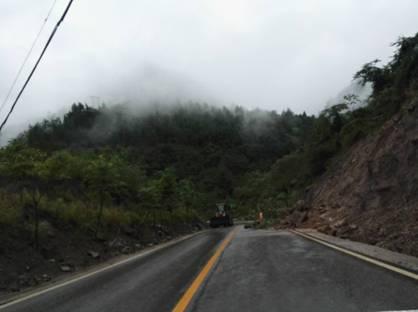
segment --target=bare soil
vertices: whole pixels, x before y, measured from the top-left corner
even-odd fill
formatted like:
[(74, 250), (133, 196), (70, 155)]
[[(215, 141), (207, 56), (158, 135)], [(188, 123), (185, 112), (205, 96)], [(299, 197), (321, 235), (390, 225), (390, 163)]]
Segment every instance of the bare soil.
[(0, 298), (22, 290), (40, 285), (58, 277), (75, 272), (106, 261), (118, 255), (136, 252), (144, 248), (149, 247), (185, 234), (200, 230), (204, 225), (198, 222), (191, 224), (181, 224), (169, 227), (159, 225), (153, 226), (124, 227), (98, 235), (84, 231), (68, 225), (50, 223), (44, 220), (48, 227), (48, 231), (41, 237), (39, 249), (34, 248), (32, 234), (22, 227), (0, 227)]
[(418, 257), (418, 99), (403, 108), (403, 110), (386, 123), (378, 132), (355, 144), (342, 160), (337, 161), (309, 190), (304, 200), (298, 202), (292, 213), (280, 223), (280, 227), (295, 227), (314, 228), (324, 233), (357, 241), (363, 242)]

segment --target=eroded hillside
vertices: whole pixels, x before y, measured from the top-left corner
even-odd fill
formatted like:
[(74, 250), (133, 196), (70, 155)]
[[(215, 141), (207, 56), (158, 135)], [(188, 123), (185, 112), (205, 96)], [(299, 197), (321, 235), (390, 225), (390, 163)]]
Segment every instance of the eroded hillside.
[(300, 201), (296, 206), (296, 211), (285, 221), (292, 225), (315, 228), (326, 233), (378, 245), (393, 250), (418, 256), (418, 101), (416, 98), (406, 105), (404, 110), (396, 115), (390, 120), (375, 134), (355, 144), (344, 160), (340, 161), (314, 184), (307, 194), (304, 201)]
[[(318, 142), (336, 142), (337, 152), (325, 166), (326, 170), (313, 179), (309, 186), (305, 184), (304, 194), (281, 224), (287, 226), (312, 227), (330, 234), (378, 245), (393, 250), (417, 256), (418, 252), (418, 86), (418, 35), (407, 38), (400, 38), (394, 45), (397, 49), (391, 62), (383, 66), (377, 66), (378, 60), (366, 64), (355, 76), (364, 83), (369, 82), (373, 84), (373, 93), (366, 107), (344, 113), (342, 110), (327, 120), (334, 126), (337, 120), (342, 125)], [(311, 153), (317, 149), (313, 143), (305, 153)], [(350, 138), (351, 144), (346, 144), (346, 138)]]

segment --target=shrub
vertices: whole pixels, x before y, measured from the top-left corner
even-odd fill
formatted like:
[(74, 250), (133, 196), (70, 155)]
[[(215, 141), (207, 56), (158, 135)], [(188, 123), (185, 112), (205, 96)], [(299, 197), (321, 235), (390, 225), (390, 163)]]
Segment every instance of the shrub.
[(5, 191), (0, 191), (0, 224), (9, 225), (13, 225), (17, 223), (22, 214), (21, 206), (18, 203), (16, 196), (10, 195), (4, 192)]
[(105, 226), (116, 227), (123, 225), (126, 225), (134, 223), (135, 217), (134, 217), (132, 212), (120, 209), (121, 208), (107, 207), (106, 207), (103, 212), (103, 222)]

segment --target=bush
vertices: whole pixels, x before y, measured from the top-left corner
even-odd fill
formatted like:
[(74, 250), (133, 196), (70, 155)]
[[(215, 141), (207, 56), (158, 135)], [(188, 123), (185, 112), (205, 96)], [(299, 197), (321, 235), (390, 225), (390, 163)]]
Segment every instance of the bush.
[(97, 213), (96, 210), (86, 206), (81, 202), (77, 201), (73, 201), (65, 204), (65, 206), (60, 209), (57, 217), (64, 222), (79, 226), (83, 228), (89, 228), (95, 223)]
[(105, 226), (116, 227), (118, 227), (122, 225), (128, 225), (134, 223), (135, 217), (134, 217), (132, 212), (120, 209), (121, 208), (108, 207), (104, 209), (103, 214), (103, 222)]
[(0, 191), (0, 224), (9, 225), (13, 225), (17, 223), (22, 214), (22, 209), (19, 207), (21, 207), (18, 203), (16, 196), (10, 195), (4, 192), (5, 191)]

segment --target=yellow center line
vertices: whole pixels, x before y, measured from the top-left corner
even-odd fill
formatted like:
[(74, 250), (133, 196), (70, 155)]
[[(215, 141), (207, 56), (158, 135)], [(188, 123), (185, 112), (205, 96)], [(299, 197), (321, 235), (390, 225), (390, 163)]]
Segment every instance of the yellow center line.
[(194, 296), (197, 292), (211, 270), (227, 246), (231, 241), (236, 233), (238, 228), (236, 228), (229, 233), (227, 237), (223, 240), (221, 244), (216, 251), (209, 260), (199, 274), (195, 279), (191, 285), (183, 295), (176, 305), (172, 311), (175, 312), (181, 312), (186, 311), (187, 308)]
[(290, 230), (290, 232), (316, 242), (323, 245), (354, 257), (375, 265), (397, 273), (415, 280), (418, 280), (418, 274), (403, 269), (386, 263), (369, 257), (358, 253), (335, 245), (313, 237), (313, 236), (299, 232), (300, 231)]

